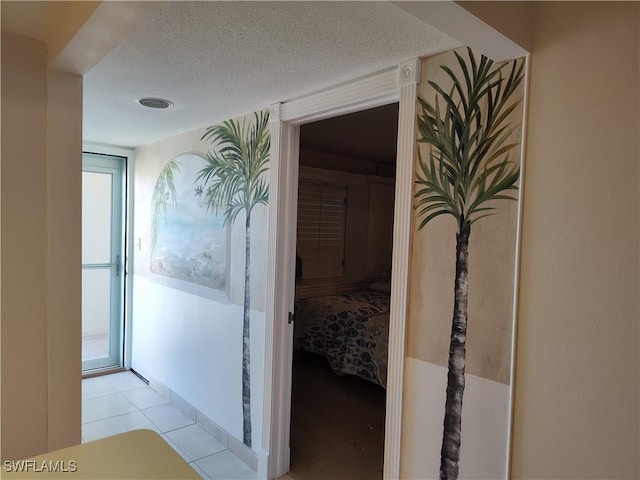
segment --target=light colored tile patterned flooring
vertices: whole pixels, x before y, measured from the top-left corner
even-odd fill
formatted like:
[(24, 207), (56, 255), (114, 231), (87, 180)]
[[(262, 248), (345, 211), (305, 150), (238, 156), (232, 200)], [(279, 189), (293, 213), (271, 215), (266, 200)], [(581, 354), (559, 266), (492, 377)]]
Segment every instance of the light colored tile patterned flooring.
[(86, 442), (131, 430), (147, 428), (158, 432), (167, 443), (205, 479), (219, 480), (254, 479), (258, 478), (256, 473), (192, 420), (149, 387), (131, 372), (118, 373), (82, 380), (82, 441)]

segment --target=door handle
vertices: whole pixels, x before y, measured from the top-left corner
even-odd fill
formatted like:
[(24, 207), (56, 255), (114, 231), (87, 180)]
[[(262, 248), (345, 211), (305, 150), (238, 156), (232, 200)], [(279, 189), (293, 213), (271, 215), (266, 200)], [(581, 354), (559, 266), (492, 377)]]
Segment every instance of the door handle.
[(117, 254), (115, 264), (116, 276), (120, 276), (120, 256), (118, 255)]

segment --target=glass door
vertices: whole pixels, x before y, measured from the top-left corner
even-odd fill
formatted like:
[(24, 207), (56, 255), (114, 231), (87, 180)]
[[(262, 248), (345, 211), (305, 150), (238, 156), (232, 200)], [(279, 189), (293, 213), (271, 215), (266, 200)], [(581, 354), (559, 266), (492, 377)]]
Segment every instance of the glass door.
[(124, 187), (126, 158), (95, 154), (83, 153), (82, 222), (82, 368), (84, 373), (89, 370), (121, 366), (123, 351), (122, 333), (123, 329), (124, 255)]

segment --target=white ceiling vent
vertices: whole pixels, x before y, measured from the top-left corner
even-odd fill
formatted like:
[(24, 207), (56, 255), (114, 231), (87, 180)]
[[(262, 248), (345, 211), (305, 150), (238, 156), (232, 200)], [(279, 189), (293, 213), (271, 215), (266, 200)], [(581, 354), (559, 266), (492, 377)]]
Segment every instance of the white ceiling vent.
[(142, 105), (149, 108), (160, 109), (165, 109), (174, 105), (171, 101), (159, 98), (147, 97), (148, 98), (143, 98), (137, 101)]

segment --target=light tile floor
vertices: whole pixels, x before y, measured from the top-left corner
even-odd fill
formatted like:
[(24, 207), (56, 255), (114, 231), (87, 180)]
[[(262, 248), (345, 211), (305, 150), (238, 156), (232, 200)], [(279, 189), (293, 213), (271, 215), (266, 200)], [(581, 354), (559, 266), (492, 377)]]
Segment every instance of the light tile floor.
[(144, 428), (154, 430), (206, 480), (257, 479), (257, 474), (199, 426), (194, 421), (172, 405), (131, 372), (122, 372), (114, 374), (82, 380), (82, 441), (86, 442), (131, 430)]

